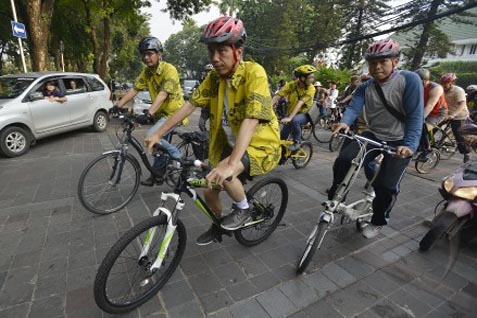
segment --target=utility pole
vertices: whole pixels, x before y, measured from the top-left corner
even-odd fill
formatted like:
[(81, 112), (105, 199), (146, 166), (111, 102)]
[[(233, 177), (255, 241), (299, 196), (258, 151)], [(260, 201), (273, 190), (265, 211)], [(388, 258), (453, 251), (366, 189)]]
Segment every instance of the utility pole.
[[(25, 58), (24, 54), (22, 41), (20, 37), (18, 37), (18, 40), (20, 51), (23, 67), (25, 73), (27, 72), (26, 61), (25, 63)], [(11, 2), (12, 11), (14, 20), (16, 22), (18, 22), (16, 12), (14, 0), (10, 0)]]

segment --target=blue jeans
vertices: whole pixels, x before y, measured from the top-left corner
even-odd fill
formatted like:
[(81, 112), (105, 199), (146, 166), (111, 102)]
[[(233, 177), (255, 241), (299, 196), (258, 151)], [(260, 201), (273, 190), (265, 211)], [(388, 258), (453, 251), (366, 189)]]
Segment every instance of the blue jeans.
[(288, 138), (291, 132), (293, 140), (297, 143), (301, 143), (301, 126), (306, 124), (309, 120), (305, 113), (300, 113), (296, 115), (295, 115), (291, 122), (290, 122), (283, 127), (281, 133), (280, 138), (283, 140), (289, 139)]
[[(181, 159), (181, 154), (177, 147), (171, 144), (162, 138), (161, 140), (161, 144), (168, 152), (171, 158), (177, 159)], [(167, 163), (167, 156), (162, 155), (154, 158), (152, 168), (156, 171), (164, 171), (165, 167)], [(146, 137), (148, 137), (158, 129), (165, 123), (167, 119), (166, 117), (161, 117), (146, 133)], [(165, 136), (173, 130), (174, 128), (170, 129)]]

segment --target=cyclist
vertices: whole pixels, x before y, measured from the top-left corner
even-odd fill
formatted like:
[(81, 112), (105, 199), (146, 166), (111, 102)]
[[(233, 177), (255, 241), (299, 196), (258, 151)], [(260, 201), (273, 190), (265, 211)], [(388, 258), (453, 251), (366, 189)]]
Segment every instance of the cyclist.
[[(184, 102), (177, 69), (172, 65), (166, 62), (162, 61), (163, 49), (162, 43), (156, 37), (145, 37), (139, 42), (138, 49), (146, 66), (137, 78), (133, 88), (129, 89), (120, 101), (111, 109), (116, 112), (134, 98), (141, 90), (148, 89), (153, 102), (148, 111), (137, 119), (139, 123), (146, 123), (151, 121), (154, 115), (156, 122), (146, 133), (146, 137), (150, 135), (161, 126), (163, 125), (167, 118), (173, 114)], [(164, 173), (168, 159), (164, 156), (154, 158), (153, 169), (160, 173)], [(173, 145), (162, 139), (162, 145), (167, 148), (172, 157), (177, 158), (181, 157), (180, 151)], [(156, 184), (162, 184), (162, 178), (156, 178), (152, 175), (146, 180), (141, 182), (142, 185), (149, 186)]]
[(336, 118), (340, 118), (340, 114), (336, 103), (338, 98), (339, 92), (339, 91), (335, 82), (330, 82), (329, 85), (328, 96), (325, 102), (327, 110), (328, 109), (329, 109), (330, 115), (336, 119)]
[(464, 155), (463, 162), (467, 162), (470, 158), (469, 154), (470, 150), (468, 146), (465, 142), (460, 132), (459, 128), (464, 125), (466, 120), (469, 116), (469, 112), (467, 108), (465, 92), (461, 87), (454, 85), (457, 78), (454, 73), (448, 73), (441, 76), (440, 80), (443, 87), (448, 108), (448, 114), (447, 118), (450, 120), (451, 128), (456, 140), (459, 152)]
[[(209, 106), (211, 114), (210, 129), (209, 161), (214, 168), (206, 177), (208, 185), (214, 182), (223, 187), (234, 202), (233, 212), (222, 218), (221, 226), (228, 230), (237, 230), (250, 219), (249, 208), (242, 183), (239, 179), (267, 173), (277, 166), (280, 156), (278, 120), (273, 112), (267, 76), (263, 67), (254, 62), (242, 61), (246, 31), (241, 20), (227, 16), (223, 16), (209, 23), (204, 30), (200, 41), (207, 44), (210, 60), (214, 68), (184, 106), (180, 109), (159, 129), (145, 140), (149, 150), (172, 127), (193, 112), (196, 106), (202, 107)], [(218, 217), (222, 217), (222, 206), (218, 190), (206, 189), (204, 195), (207, 204)], [(197, 244), (205, 245), (215, 241), (217, 230), (213, 224), (208, 230), (197, 238)]]
[(283, 97), (287, 97), (289, 104), (286, 117), (282, 118), (281, 121), (284, 125), (281, 131), (280, 136), (282, 140), (287, 140), (291, 132), (294, 143), (292, 151), (298, 149), (301, 142), (301, 126), (309, 122), (306, 112), (311, 108), (313, 102), (313, 98), (315, 94), (315, 89), (313, 85), (314, 75), (316, 68), (310, 65), (303, 65), (296, 68), (294, 71), (295, 80), (289, 82), (283, 86), (273, 98), (272, 103), (274, 105)]
[(477, 109), (477, 85), (473, 84), (475, 85), (470, 85), (466, 88), (467, 98), (467, 104), (472, 120), (476, 121)]
[[(340, 123), (334, 125), (333, 130), (335, 134), (342, 130), (347, 133), (365, 104), (365, 117), (368, 125), (362, 135), (368, 138), (379, 141), (386, 141), (389, 145), (397, 147), (396, 156), (385, 154), (378, 174), (373, 184), (376, 196), (373, 202), (373, 215), (370, 224), (364, 228), (362, 233), (365, 238), (372, 238), (378, 235), (383, 226), (387, 224), (387, 219), (399, 192), (399, 185), (413, 153), (417, 148), (421, 134), (423, 119), (423, 87), (417, 74), (409, 71), (401, 71), (396, 69), (400, 54), (399, 44), (391, 39), (384, 39), (372, 43), (365, 54), (371, 74), (373, 78), (361, 84), (357, 87)], [(328, 195), (331, 200), (339, 184), (344, 178), (352, 162), (359, 150), (358, 144), (354, 141), (341, 150), (333, 166), (334, 179)], [(375, 158), (380, 153), (372, 151), (365, 159), (365, 164)], [(383, 93), (381, 97), (379, 91)]]
[(313, 85), (314, 86), (316, 91), (314, 96), (314, 100), (317, 104), (320, 110), (320, 115), (321, 119), (326, 117), (326, 112), (325, 101), (328, 95), (328, 91), (322, 87), (322, 85), (320, 81), (316, 81)]

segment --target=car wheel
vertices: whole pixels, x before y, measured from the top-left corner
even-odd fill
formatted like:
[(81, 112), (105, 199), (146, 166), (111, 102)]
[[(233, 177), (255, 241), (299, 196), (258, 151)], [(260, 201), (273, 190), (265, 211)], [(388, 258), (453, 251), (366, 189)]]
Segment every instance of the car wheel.
[(4, 129), (0, 134), (0, 153), (5, 156), (11, 158), (20, 156), (24, 154), (29, 150), (31, 141), (30, 134), (24, 129), (20, 127), (15, 126), (11, 126)]
[(104, 112), (102, 111), (98, 111), (95, 115), (94, 119), (93, 128), (94, 130), (98, 132), (102, 132), (106, 130), (108, 123), (109, 119), (108, 115)]

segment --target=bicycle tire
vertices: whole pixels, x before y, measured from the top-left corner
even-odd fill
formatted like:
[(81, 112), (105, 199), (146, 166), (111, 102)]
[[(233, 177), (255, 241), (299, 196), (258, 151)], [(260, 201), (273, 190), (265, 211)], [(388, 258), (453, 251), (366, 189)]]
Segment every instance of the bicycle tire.
[(424, 252), (430, 250), (439, 240), (439, 239), (443, 237), (446, 232), (454, 226), (458, 221), (458, 217), (454, 213), (444, 210), (440, 215), (436, 216), (436, 222), (432, 226), (430, 230), (424, 236), (419, 243), (419, 250)]
[[(99, 156), (89, 163), (83, 171), (79, 179), (77, 190), (77, 194), (81, 204), (90, 212), (98, 214), (110, 214), (118, 211), (127, 205), (132, 199), (139, 188), (141, 172), (136, 160), (132, 155), (128, 154), (125, 158), (119, 184), (115, 184), (110, 180), (118, 178), (116, 174), (113, 170), (119, 168), (117, 159), (120, 154), (119, 152), (113, 152)], [(112, 203), (115, 199), (119, 199), (117, 204)], [(89, 186), (89, 180), (93, 182)], [(92, 195), (92, 200), (89, 199)]]
[[(313, 153), (313, 145), (309, 142), (302, 142), (299, 149), (290, 156), (293, 166), (297, 169), (301, 169), (306, 167), (310, 161), (312, 157)], [(305, 156), (304, 158), (301, 156)]]
[(312, 132), (316, 141), (320, 143), (326, 143), (330, 142), (332, 136), (330, 131), (329, 128), (322, 127), (321, 125), (315, 125), (315, 130), (314, 128)]
[(311, 125), (309, 122), (308, 124), (302, 125), (301, 128), (302, 140), (309, 140), (312, 134), (313, 128), (314, 130), (314, 125)]
[(338, 135), (333, 135), (329, 143), (329, 148), (330, 152), (334, 152), (340, 150), (342, 144), (344, 140), (344, 138)]
[[(234, 233), (236, 240), (241, 244), (248, 247), (258, 245), (269, 237), (277, 227), (282, 219), (287, 207), (288, 201), (288, 189), (286, 184), (282, 179), (273, 177), (267, 177), (254, 184), (247, 192), (246, 196), (250, 203), (251, 211), (253, 217), (252, 222), (255, 222), (263, 218), (263, 221), (249, 226), (238, 229)], [(278, 195), (272, 193), (274, 188), (279, 191)], [(279, 202), (279, 206), (275, 205)], [(271, 184), (272, 188), (269, 187)]]
[(437, 149), (433, 149), (428, 153), (427, 157), (427, 161), (422, 161), (419, 155), (415, 162), (415, 168), (418, 173), (423, 174), (427, 174), (432, 170), (439, 164), (440, 160), (440, 153)]
[(305, 248), (301, 257), (297, 265), (296, 274), (302, 274), (310, 263), (316, 251), (320, 248), (322, 243), (328, 227), (328, 223), (320, 221), (314, 228), (306, 243)]
[(181, 152), (182, 158), (183, 159), (189, 160), (193, 160), (196, 159), (193, 151), (192, 144), (188, 142), (184, 141), (182, 141), (176, 146), (179, 150)]
[[(145, 276), (147, 266), (152, 264), (159, 252), (160, 245), (151, 243), (148, 255), (154, 255), (149, 262), (149, 259), (138, 261), (137, 257), (140, 255), (140, 247), (133, 247), (130, 253), (127, 250), (131, 243), (136, 244), (143, 241), (140, 235), (149, 235), (147, 231), (157, 226), (167, 227), (167, 219), (164, 214), (146, 219), (129, 230), (117, 241), (106, 255), (101, 264), (96, 275), (94, 285), (94, 295), (95, 301), (99, 308), (108, 313), (115, 314), (128, 313), (146, 302), (156, 294), (164, 285), (172, 275), (178, 266), (184, 253), (187, 238), (186, 231), (184, 224), (178, 219), (176, 231), (173, 235), (163, 263), (157, 272), (149, 276)], [(116, 290), (109, 290), (108, 287), (115, 287), (114, 285), (124, 285), (132, 294), (135, 286), (141, 290), (145, 287), (149, 287), (145, 292), (131, 300), (121, 297), (118, 302), (114, 300)], [(107, 279), (111, 276), (122, 272), (114, 272), (119, 269), (124, 271), (126, 278), (111, 278), (112, 282)], [(170, 262), (167, 262), (168, 256), (172, 249), (175, 246), (175, 253)], [(136, 267), (142, 272), (140, 276), (130, 274)], [(126, 251), (128, 258), (124, 257), (124, 263), (117, 264), (116, 261), (123, 261), (121, 254)], [(177, 237), (177, 244), (173, 245), (173, 241)], [(132, 281), (135, 277), (138, 278), (138, 282)], [(158, 273), (162, 273), (159, 277), (155, 278)], [(109, 281), (113, 286), (108, 286)], [(128, 259), (132, 260), (129, 265)], [(137, 256), (131, 253), (136, 252)], [(118, 264), (118, 268), (114, 267)]]
[(440, 154), (440, 159), (446, 160), (449, 159), (456, 153), (457, 149), (457, 145), (454, 138), (453, 140), (442, 128), (436, 127), (435, 127), (433, 132), (435, 141), (435, 147), (439, 150)]

